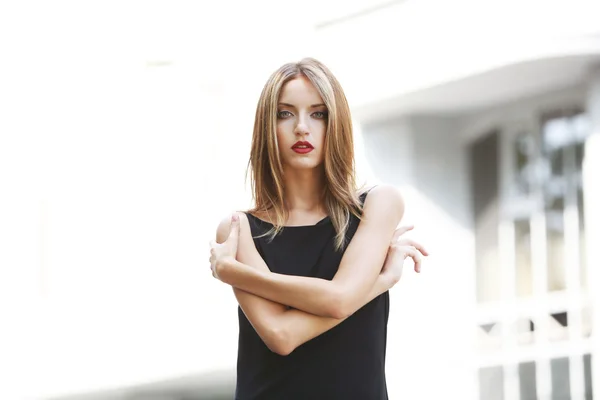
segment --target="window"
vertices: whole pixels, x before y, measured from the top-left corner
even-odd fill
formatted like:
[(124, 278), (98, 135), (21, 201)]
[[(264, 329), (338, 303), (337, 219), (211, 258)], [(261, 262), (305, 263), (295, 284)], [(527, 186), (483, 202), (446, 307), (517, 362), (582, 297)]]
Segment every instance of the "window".
[(579, 109), (567, 109), (538, 116), (537, 123), (498, 122), (498, 128), (470, 146), (473, 210), (476, 247), (478, 318), (477, 322), (479, 346), (479, 391), (481, 399), (545, 399), (592, 398), (591, 375), (591, 304), (587, 295), (587, 271), (585, 263), (585, 235), (582, 172), (586, 136), (589, 131), (586, 115)]

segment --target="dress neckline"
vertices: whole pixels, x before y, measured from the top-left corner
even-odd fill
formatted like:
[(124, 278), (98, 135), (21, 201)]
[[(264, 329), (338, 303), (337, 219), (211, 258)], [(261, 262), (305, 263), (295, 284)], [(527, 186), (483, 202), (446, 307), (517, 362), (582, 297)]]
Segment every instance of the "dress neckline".
[[(290, 228), (306, 228), (315, 227), (323, 224), (329, 221), (331, 217), (327, 216), (326, 216), (314, 224), (308, 225), (285, 225), (281, 227), (286, 229)], [(254, 215), (248, 212), (245, 213), (250, 216), (256, 220), (262, 223), (272, 226), (274, 226), (273, 224)]]
[[(312, 225), (304, 225), (287, 226), (285, 225), (281, 227), (284, 229), (293, 229), (308, 228), (320, 226), (330, 221), (331, 223), (330, 216), (326, 216), (320, 220)], [(274, 226), (272, 223), (262, 219), (246, 211), (244, 212), (247, 216), (251, 216), (252, 218), (260, 223), (268, 225), (272, 227)], [(369, 191), (377, 185), (376, 185), (359, 194), (360, 199), (363, 203)]]

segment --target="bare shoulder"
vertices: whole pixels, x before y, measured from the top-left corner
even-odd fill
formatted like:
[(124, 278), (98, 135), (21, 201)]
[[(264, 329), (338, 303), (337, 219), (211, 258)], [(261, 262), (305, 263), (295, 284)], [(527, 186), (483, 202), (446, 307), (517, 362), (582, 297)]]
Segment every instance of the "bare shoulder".
[(221, 220), (217, 228), (216, 237), (218, 243), (224, 242), (228, 237), (230, 233), (231, 228), (231, 224), (233, 215), (237, 215), (240, 220), (240, 238), (244, 238), (245, 236), (250, 234), (250, 229), (248, 219), (246, 213), (242, 212), (236, 212), (228, 215)]
[(385, 184), (374, 186), (369, 192), (365, 200), (363, 212), (366, 217), (382, 215), (399, 219), (404, 215), (404, 199), (399, 189), (393, 185)]

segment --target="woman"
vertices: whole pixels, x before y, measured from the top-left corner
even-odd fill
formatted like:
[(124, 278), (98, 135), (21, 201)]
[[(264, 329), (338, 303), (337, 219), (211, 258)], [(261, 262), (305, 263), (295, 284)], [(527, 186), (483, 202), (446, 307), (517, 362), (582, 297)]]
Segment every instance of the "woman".
[(257, 108), (250, 159), (255, 208), (245, 213), (237, 213), (221, 222), (217, 230), (217, 242), (211, 242), (211, 268), (215, 277), (232, 286), (239, 304), (239, 336), (236, 399), (254, 399), (387, 399), (385, 375), (385, 353), (389, 299), (387, 291), (399, 280), (404, 258), (413, 257), (416, 272), (420, 272), (422, 245), (399, 237), (410, 228), (396, 230), (404, 211), (403, 199), (393, 187), (381, 185), (361, 194), (355, 184), (352, 127), (348, 104), (339, 83), (326, 67), (314, 59), (305, 59), (299, 62), (284, 65), (272, 75), (264, 87)]

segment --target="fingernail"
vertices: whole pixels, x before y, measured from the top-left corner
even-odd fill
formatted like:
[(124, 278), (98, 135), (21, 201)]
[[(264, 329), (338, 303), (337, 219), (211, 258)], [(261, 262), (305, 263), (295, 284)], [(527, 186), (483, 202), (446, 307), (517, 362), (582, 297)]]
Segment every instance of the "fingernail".
[(237, 215), (238, 214), (234, 214), (232, 217), (232, 221), (235, 222), (237, 222), (239, 218)]

